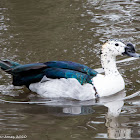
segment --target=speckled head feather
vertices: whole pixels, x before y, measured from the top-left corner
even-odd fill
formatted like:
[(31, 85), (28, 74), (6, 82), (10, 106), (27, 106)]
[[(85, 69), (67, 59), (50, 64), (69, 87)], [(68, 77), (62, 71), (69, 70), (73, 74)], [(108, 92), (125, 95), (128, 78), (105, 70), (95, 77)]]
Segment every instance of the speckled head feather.
[(107, 39), (109, 40), (105, 41), (104, 45), (103, 43), (101, 50), (100, 48), (100, 54), (103, 54), (102, 50), (108, 45), (106, 44), (111, 44), (113, 42), (120, 42), (124, 44), (125, 44), (122, 40), (116, 39)]
[(101, 51), (102, 49), (102, 54), (105, 54), (103, 55), (108, 54), (109, 56), (113, 56), (122, 55), (123, 52), (125, 52), (125, 47), (126, 45), (121, 41), (117, 39), (112, 39), (108, 40), (105, 44), (103, 44)]

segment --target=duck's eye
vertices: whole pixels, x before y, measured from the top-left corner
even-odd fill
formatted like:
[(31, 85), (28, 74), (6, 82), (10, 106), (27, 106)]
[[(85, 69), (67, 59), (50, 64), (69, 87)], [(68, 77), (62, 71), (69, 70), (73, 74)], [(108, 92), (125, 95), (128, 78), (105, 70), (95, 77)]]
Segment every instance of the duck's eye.
[(116, 42), (115, 46), (119, 46), (118, 42), (117, 44)]

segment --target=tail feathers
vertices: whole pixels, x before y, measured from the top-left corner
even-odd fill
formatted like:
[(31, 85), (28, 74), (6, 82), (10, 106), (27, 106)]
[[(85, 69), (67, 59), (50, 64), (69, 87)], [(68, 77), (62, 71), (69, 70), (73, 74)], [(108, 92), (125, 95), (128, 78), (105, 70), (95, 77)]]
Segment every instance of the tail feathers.
[(2, 60), (4, 61), (0, 61), (0, 65), (1, 69), (7, 72), (7, 73), (11, 73), (11, 69), (16, 67), (17, 66), (21, 65), (20, 64), (16, 62), (8, 60)]
[(26, 85), (27, 87), (32, 83), (38, 82), (42, 79), (44, 75), (44, 71), (43, 71), (47, 66), (45, 64), (41, 63), (35, 63), (23, 65), (19, 64), (19, 63), (7, 60), (5, 61), (0, 61), (0, 65), (1, 69), (8, 73), (12, 75), (13, 79), (13, 85), (18, 86)]

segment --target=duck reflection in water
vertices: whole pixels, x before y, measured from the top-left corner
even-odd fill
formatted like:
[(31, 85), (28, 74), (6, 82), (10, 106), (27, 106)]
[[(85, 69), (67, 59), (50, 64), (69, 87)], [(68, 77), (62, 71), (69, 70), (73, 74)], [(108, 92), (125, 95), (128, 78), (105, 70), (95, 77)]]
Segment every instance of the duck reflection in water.
[[(121, 124), (121, 119), (126, 119), (128, 119), (123, 117), (123, 118), (119, 116), (121, 112), (121, 110), (124, 104), (124, 102), (123, 97), (124, 99), (126, 95), (125, 91), (121, 91), (121, 92), (112, 96), (108, 97), (100, 98), (100, 99), (97, 104), (96, 102), (95, 104), (103, 105), (108, 108), (108, 111), (106, 115), (105, 116), (105, 121), (106, 119), (105, 125), (107, 128), (107, 132), (109, 140), (110, 139), (130, 139), (131, 137), (131, 129), (127, 127), (122, 126)], [(84, 102), (84, 104), (85, 106), (78, 106), (64, 107), (63, 109), (63, 113), (74, 115), (84, 115), (94, 113), (92, 106), (86, 106), (87, 105), (93, 105), (93, 101), (88, 101)], [(123, 120), (122, 121), (124, 122)]]
[[(123, 99), (123, 95), (125, 98), (125, 92), (121, 92), (123, 93), (119, 95), (121, 95), (119, 98), (119, 100), (110, 102), (104, 104), (104, 106), (108, 107), (108, 112), (105, 117), (106, 121), (105, 125), (107, 128), (108, 134), (108, 138), (113, 139), (130, 139), (131, 137), (131, 129), (127, 127), (122, 126), (121, 123), (121, 119), (125, 119), (126, 118), (122, 118), (119, 116), (121, 112), (121, 110), (124, 104), (124, 100), (121, 100), (122, 97)], [(125, 121), (123, 120), (122, 120), (123, 122)]]

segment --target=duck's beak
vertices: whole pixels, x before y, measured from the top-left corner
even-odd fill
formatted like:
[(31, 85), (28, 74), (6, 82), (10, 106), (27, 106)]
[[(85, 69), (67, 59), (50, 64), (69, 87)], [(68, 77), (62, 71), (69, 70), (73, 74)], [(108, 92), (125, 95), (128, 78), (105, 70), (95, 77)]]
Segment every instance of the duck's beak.
[(130, 43), (128, 43), (125, 48), (125, 53), (124, 51), (123, 55), (128, 55), (128, 56), (140, 58), (140, 54), (137, 54), (135, 51), (135, 50), (134, 46)]

